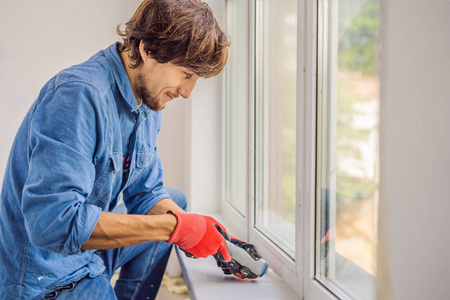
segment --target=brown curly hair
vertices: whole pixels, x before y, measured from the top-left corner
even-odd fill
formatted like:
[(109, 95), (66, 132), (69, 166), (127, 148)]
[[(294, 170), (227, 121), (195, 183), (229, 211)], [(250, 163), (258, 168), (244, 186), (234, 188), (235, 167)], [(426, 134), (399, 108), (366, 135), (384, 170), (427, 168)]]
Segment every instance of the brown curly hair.
[(142, 60), (139, 50), (140, 41), (144, 42), (144, 50), (159, 63), (165, 63), (170, 62), (187, 68), (201, 77), (209, 78), (221, 72), (227, 61), (229, 41), (226, 35), (221, 29), (210, 7), (205, 3), (199, 0), (144, 0), (126, 25), (125, 31), (120, 31), (120, 24), (116, 30), (123, 38), (123, 43), (119, 43), (118, 50), (122, 52), (128, 50), (132, 68), (136, 68), (141, 64)]

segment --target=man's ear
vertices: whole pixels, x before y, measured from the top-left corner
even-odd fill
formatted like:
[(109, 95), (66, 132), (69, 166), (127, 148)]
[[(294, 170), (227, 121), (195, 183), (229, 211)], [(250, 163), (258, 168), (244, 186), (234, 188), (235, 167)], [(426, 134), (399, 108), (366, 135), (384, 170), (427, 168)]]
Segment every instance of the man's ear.
[(139, 46), (139, 51), (142, 59), (144, 63), (147, 61), (150, 56), (150, 51), (146, 51), (145, 48), (144, 43), (141, 39)]

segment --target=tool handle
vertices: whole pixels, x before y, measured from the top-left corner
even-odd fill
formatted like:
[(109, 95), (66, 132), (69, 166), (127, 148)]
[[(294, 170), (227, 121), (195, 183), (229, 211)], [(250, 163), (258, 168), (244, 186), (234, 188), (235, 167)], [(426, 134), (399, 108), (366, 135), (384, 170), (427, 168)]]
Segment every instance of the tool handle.
[(267, 273), (269, 263), (262, 259), (255, 260), (242, 248), (237, 246), (230, 242), (226, 240), (226, 244), (231, 257), (241, 265), (246, 267), (252, 272), (258, 276), (261, 277)]

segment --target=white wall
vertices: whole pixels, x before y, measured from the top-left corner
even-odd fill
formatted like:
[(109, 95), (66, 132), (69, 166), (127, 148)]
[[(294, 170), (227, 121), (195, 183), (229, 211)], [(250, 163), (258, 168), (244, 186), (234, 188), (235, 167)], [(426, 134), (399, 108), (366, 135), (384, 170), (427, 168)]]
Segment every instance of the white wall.
[(222, 107), (220, 95), (222, 91), (222, 85), (221, 76), (205, 80), (203, 79), (199, 80), (198, 86), (192, 101), (192, 133), (191, 164), (191, 194), (192, 200), (190, 209), (194, 212), (207, 214), (220, 212), (220, 201), (222, 198), (222, 183), (223, 179), (222, 160), (224, 148), (222, 145)]
[(163, 165), (164, 173), (164, 182), (167, 187), (173, 187), (182, 190), (186, 195), (188, 199), (189, 209), (192, 205), (191, 200), (191, 176), (190, 172), (191, 168), (191, 140), (192, 136), (191, 131), (192, 97), (186, 100), (181, 97), (169, 103), (164, 110), (162, 116), (162, 124), (160, 133), (157, 141), (159, 154)]
[[(188, 199), (188, 211), (207, 214), (218, 212), (220, 208), (219, 202), (222, 197), (222, 159), (223, 155), (222, 134), (222, 124), (223, 120), (222, 107), (223, 81), (222, 74), (208, 79), (199, 79), (189, 99), (185, 100), (176, 100), (168, 104), (163, 113), (163, 124), (158, 142), (159, 150), (165, 173), (164, 177), (165, 185), (178, 188), (185, 192)], [(214, 12), (219, 23), (224, 24), (224, 0), (205, 0)]]
[[(222, 198), (222, 190), (223, 172), (222, 168), (223, 148), (223, 130), (222, 125), (224, 115), (222, 111), (223, 91), (223, 73), (215, 77), (207, 79), (200, 79), (195, 88), (190, 101), (192, 106), (191, 113), (188, 119), (191, 121), (191, 131), (190, 172), (190, 205), (189, 209), (194, 212), (208, 214), (220, 211), (220, 201)], [(225, 16), (225, 0), (206, 0), (205, 2), (209, 4), (222, 28), (224, 28)]]
[(0, 182), (2, 182), (7, 160), (12, 143), (17, 130), (31, 104), (36, 98), (43, 85), (60, 70), (75, 64), (83, 62), (98, 51), (105, 48), (120, 38), (115, 32), (116, 26), (126, 22), (137, 7), (138, 1), (104, 0), (91, 1), (87, 0), (70, 1), (66, 0), (52, 0), (30, 1), (21, 0), (9, 1), (1, 0), (0, 5), (0, 72), (0, 126), (1, 130), (0, 139)]
[(450, 225), (450, 33), (450, 1), (382, 1), (381, 59), (381, 126), (380, 130), (381, 162), (380, 204), (379, 263), (379, 299), (448, 299), (450, 294), (450, 259), (449, 255), (450, 243), (449, 229)]

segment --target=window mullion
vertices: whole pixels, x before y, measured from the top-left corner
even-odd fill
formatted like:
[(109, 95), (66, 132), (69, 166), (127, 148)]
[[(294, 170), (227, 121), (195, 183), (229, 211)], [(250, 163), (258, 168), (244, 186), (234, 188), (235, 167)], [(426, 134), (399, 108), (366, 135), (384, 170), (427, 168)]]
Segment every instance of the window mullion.
[(247, 239), (250, 239), (250, 230), (254, 228), (255, 220), (255, 188), (256, 184), (255, 173), (255, 139), (255, 101), (256, 97), (255, 86), (255, 61), (256, 57), (255, 52), (255, 20), (256, 22), (255, 13), (255, 0), (248, 0), (248, 10), (249, 14), (248, 21), (248, 29), (249, 33), (248, 46), (248, 56), (249, 60), (248, 67), (248, 104), (248, 139), (249, 137), (248, 146), (248, 182), (247, 213)]

